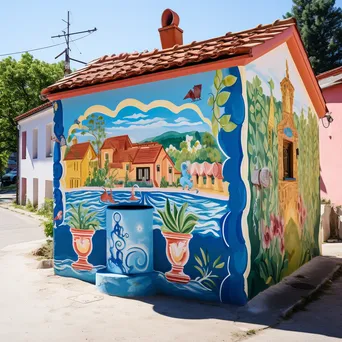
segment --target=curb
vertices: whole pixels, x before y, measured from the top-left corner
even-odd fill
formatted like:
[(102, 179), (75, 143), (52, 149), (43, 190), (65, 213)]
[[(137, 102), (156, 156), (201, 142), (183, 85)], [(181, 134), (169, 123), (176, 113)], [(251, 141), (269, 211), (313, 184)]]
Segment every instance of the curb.
[(337, 272), (338, 273), (341, 269), (342, 271), (342, 265), (340, 264), (341, 265), (336, 265), (332, 272), (329, 273), (327, 277), (326, 277), (311, 291), (304, 297), (303, 297), (292, 305), (290, 306), (286, 309), (282, 311), (281, 316), (283, 319), (287, 319), (297, 310), (304, 307), (305, 305), (309, 303), (313, 296), (318, 292), (332, 279), (333, 279)]
[(10, 211), (15, 212), (19, 214), (24, 215), (39, 221), (41, 222), (44, 221), (43, 217), (42, 217), (38, 215), (31, 214), (30, 212), (20, 209), (18, 210), (10, 205), (6, 205), (0, 204), (0, 208), (6, 209)]

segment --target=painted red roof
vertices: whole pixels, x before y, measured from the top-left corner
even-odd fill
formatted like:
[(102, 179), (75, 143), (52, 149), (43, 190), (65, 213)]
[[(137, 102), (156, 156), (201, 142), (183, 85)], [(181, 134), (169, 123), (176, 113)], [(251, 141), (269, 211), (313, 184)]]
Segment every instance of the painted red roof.
[(147, 146), (139, 148), (137, 153), (134, 159), (133, 164), (146, 164), (155, 163), (160, 153), (163, 148), (163, 146), (159, 144), (155, 144), (154, 146)]
[(52, 107), (52, 103), (50, 102), (46, 102), (41, 105), (26, 112), (17, 116), (14, 120), (17, 121), (19, 121), (35, 114), (41, 111), (50, 107)]
[(128, 135), (121, 135), (123, 136), (118, 136), (112, 137), (105, 139), (101, 148), (102, 149), (107, 149), (114, 148), (119, 150), (120, 149), (126, 149), (133, 146), (131, 145), (133, 145)]
[(86, 152), (87, 152), (89, 147), (92, 149), (91, 143), (89, 142), (85, 142), (83, 143), (79, 143), (72, 145), (71, 145), (70, 149), (64, 159), (65, 160), (82, 160), (85, 156)]
[(146, 51), (141, 53), (123, 53), (118, 55), (104, 56), (91, 62), (83, 68), (78, 70), (45, 89), (41, 93), (45, 95), (78, 88), (114, 81), (157, 72), (211, 61), (239, 56), (250, 56), (254, 47), (261, 45), (279, 35), (291, 27), (296, 25), (295, 19), (290, 18), (283, 20), (277, 20), (273, 24), (265, 25), (260, 25), (251, 29), (235, 33), (230, 32), (222, 36), (207, 40), (184, 45), (176, 45), (171, 48), (160, 50), (156, 49), (150, 52)]

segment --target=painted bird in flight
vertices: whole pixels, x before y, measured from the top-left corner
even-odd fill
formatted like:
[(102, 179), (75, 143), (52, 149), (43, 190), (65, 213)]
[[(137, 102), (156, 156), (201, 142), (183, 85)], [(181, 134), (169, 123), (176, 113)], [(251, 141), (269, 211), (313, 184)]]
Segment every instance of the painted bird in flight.
[(196, 85), (192, 88), (194, 89), (190, 89), (184, 98), (184, 100), (189, 98), (193, 101), (192, 102), (196, 101), (201, 100), (201, 95), (202, 85), (200, 84), (201, 85)]

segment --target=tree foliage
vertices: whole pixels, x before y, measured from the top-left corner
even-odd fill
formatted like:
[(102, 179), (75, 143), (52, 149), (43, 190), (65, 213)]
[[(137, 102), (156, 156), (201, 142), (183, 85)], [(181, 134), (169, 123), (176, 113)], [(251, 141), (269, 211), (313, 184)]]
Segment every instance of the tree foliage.
[(2, 163), (6, 163), (8, 157), (11, 152), (15, 152), (17, 148), (17, 143), (16, 139), (17, 135), (15, 117), (43, 103), (39, 96), (42, 89), (48, 86), (63, 77), (63, 63), (51, 64), (35, 59), (29, 54), (25, 52), (18, 61), (10, 57), (4, 59), (0, 61), (0, 150), (0, 170), (1, 172)]
[(285, 17), (295, 17), (297, 22), (300, 33), (314, 71), (318, 74), (331, 69), (338, 67), (342, 65), (342, 12), (341, 8), (335, 6), (335, 0), (293, 0), (293, 5), (291, 11), (286, 14)]

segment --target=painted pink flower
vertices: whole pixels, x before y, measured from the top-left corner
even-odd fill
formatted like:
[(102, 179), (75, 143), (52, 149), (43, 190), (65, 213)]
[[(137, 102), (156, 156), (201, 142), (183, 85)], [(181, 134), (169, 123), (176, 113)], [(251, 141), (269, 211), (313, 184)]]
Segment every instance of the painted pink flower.
[(282, 217), (278, 217), (272, 214), (271, 214), (270, 218), (271, 224), (271, 232), (274, 238), (275, 237), (283, 237), (284, 235), (284, 221)]
[(285, 251), (285, 245), (283, 236), (280, 240), (280, 251), (282, 255), (283, 255)]
[(299, 219), (299, 223), (301, 228), (303, 227), (306, 219), (307, 213), (306, 206), (305, 208), (304, 202), (301, 195), (300, 195), (298, 199), (298, 204), (297, 204)]
[(285, 231), (284, 226), (284, 218), (279, 216), (278, 219), (279, 231), (279, 235), (282, 239), (284, 236)]
[(263, 229), (263, 247), (264, 249), (268, 249), (270, 246), (272, 238), (271, 231), (269, 227), (267, 226), (266, 225)]

